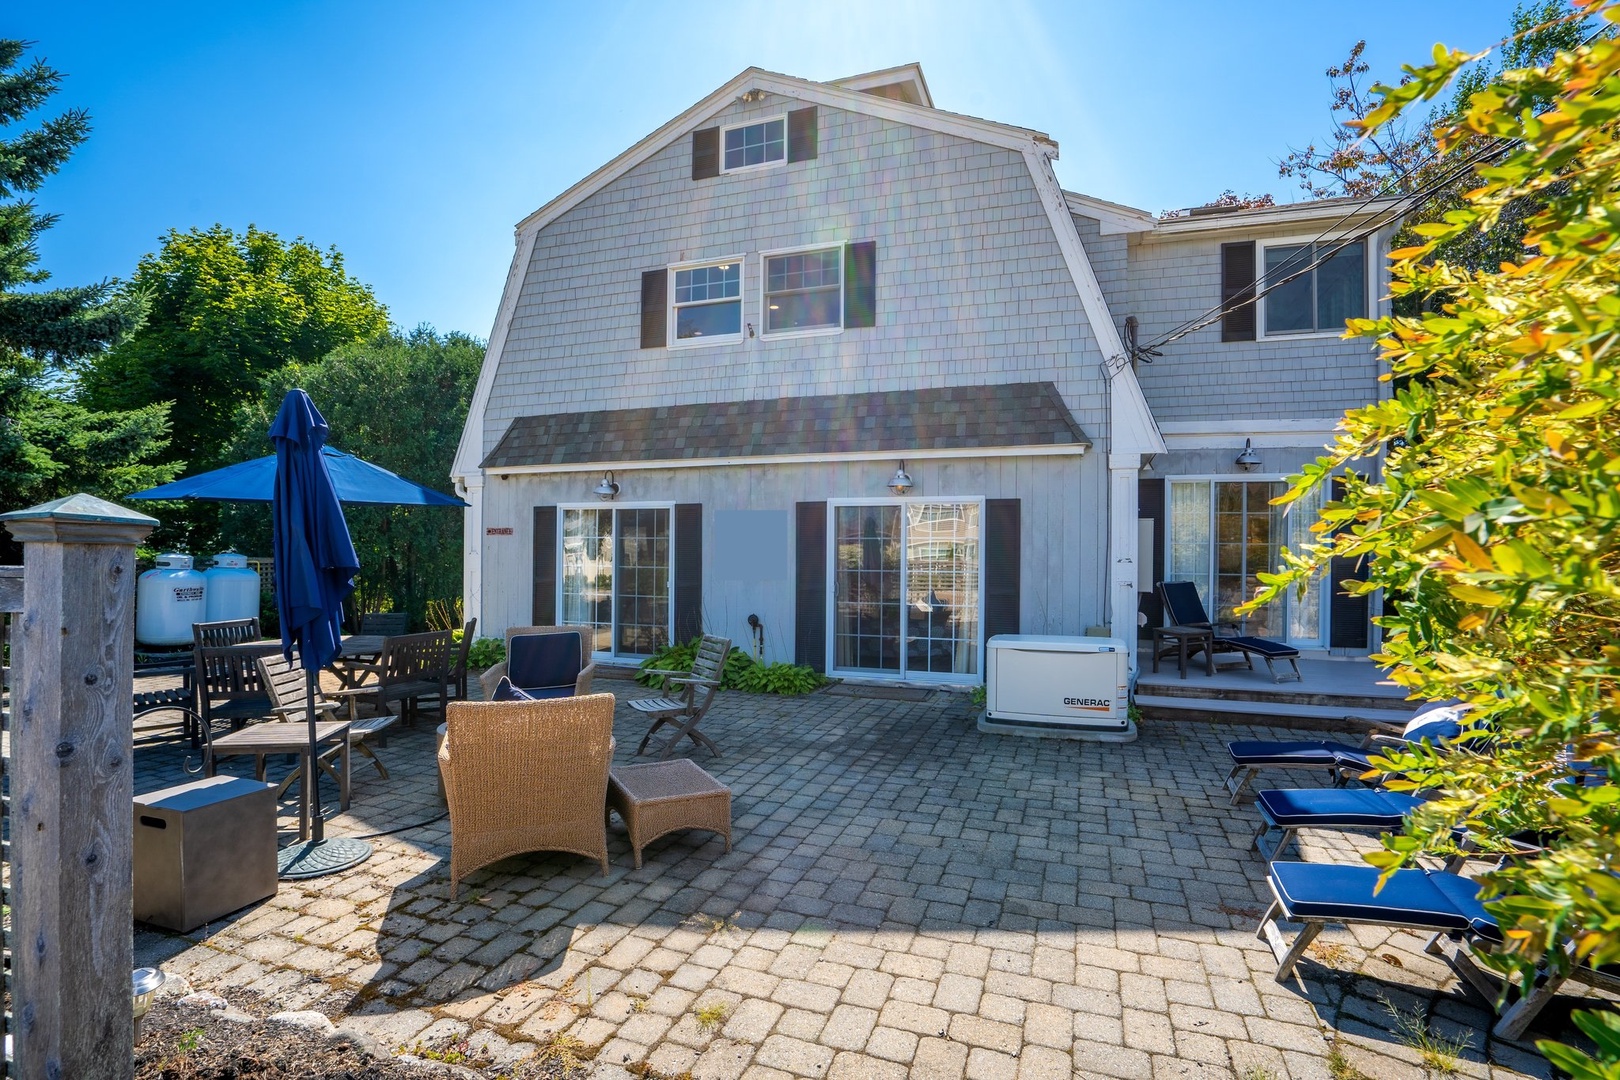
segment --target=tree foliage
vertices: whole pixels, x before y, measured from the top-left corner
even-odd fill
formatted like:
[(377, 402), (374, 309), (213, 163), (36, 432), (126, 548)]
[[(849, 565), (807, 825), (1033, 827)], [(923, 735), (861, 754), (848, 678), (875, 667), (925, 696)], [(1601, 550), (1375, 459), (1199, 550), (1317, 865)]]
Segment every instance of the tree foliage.
[[(331, 444), (426, 486), (451, 494), (449, 474), (483, 356), (482, 342), (457, 332), (440, 336), (427, 326), (403, 336), (392, 331), (365, 343), (343, 346), (316, 363), (287, 365), (264, 378), (255, 399), (238, 409), (232, 422), (235, 434), (226, 449), (232, 460), (245, 460), (271, 452), (266, 432), (287, 389), (301, 387), (309, 393), (331, 426)], [(400, 610), (409, 613), (414, 625), (423, 625), (429, 601), (457, 598), (461, 592), (462, 513), (451, 508), (347, 506), (345, 513), (362, 567), (355, 602), (368, 610)], [(242, 551), (269, 551), (269, 517), (261, 505), (226, 509), (225, 539)]]
[[(137, 487), (172, 479), (173, 470), (153, 463), (167, 443), (168, 424), (165, 406), (97, 414), (71, 398), (74, 368), (138, 326), (144, 305), (139, 293), (116, 294), (113, 281), (83, 286), (43, 288), (51, 275), (38, 266), (37, 238), (58, 219), (41, 211), (26, 197), (57, 172), (89, 134), (89, 117), (76, 108), (11, 135), (10, 128), (27, 122), (58, 90), (63, 76), (38, 59), (22, 64), (27, 42), (0, 39), (0, 154), (0, 511), (83, 490), (117, 499)], [(0, 562), (17, 558), (6, 538), (0, 537)]]
[[(1349, 412), (1334, 451), (1297, 477), (1290, 499), (1344, 469), (1345, 494), (1323, 510), (1320, 543), (1267, 581), (1271, 594), (1318, 578), (1336, 557), (1369, 559), (1369, 580), (1353, 591), (1386, 590), (1385, 644), (1378, 658), (1418, 698), (1461, 697), (1473, 704), (1480, 737), (1449, 753), (1419, 748), (1390, 754), (1384, 766), (1434, 795), (1370, 861), (1389, 869), (1451, 844), (1451, 827), (1464, 824), (1489, 843), (1517, 832), (1543, 836), (1547, 851), (1486, 876), (1508, 941), (1497, 962), (1523, 979), (1540, 963), (1620, 961), (1620, 515), (1620, 76), (1620, 47), (1612, 36), (1594, 36), (1587, 45), (1497, 73), (1436, 130), (1437, 146), (1447, 156), (1480, 139), (1502, 140), (1507, 152), (1444, 219), (1417, 226), (1418, 243), (1392, 253), (1394, 296), (1424, 298), (1422, 314), (1351, 322), (1351, 332), (1376, 339), (1399, 390), (1392, 399)], [(1363, 124), (1374, 135), (1440, 95), (1473, 57), (1437, 46), (1432, 63), (1408, 69), (1402, 85), (1380, 87)], [(1524, 257), (1487, 270), (1445, 259), (1447, 245), (1494, 228), (1510, 207), (1530, 201)], [(1389, 447), (1380, 479), (1356, 471)], [(1585, 6), (1609, 23), (1620, 22), (1620, 7)]]

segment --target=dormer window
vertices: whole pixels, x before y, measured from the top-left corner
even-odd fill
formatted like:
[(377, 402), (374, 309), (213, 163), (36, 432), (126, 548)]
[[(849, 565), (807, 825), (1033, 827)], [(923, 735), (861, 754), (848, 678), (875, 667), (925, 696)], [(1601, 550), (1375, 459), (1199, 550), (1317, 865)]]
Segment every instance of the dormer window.
[(784, 163), (787, 155), (787, 124), (785, 115), (766, 120), (722, 128), (722, 146), (723, 150), (722, 171), (726, 173)]

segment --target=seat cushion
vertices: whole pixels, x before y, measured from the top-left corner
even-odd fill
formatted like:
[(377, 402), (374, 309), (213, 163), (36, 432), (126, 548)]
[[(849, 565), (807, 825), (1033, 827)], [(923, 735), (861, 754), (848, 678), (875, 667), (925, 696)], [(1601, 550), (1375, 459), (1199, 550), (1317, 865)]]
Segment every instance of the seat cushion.
[(1300, 654), (1298, 649), (1284, 643), (1251, 636), (1238, 636), (1227, 638), (1216, 638), (1217, 645), (1226, 645), (1273, 659), (1297, 658)]
[(1322, 788), (1310, 789), (1262, 790), (1256, 795), (1256, 803), (1266, 820), (1276, 826), (1286, 828), (1308, 827), (1373, 828), (1392, 830), (1401, 827), (1405, 815), (1422, 800), (1399, 793), (1366, 788)]
[(1470, 931), (1484, 910), (1475, 901), (1469, 903), (1468, 896), (1477, 892), (1477, 883), (1452, 875), (1420, 869), (1398, 870), (1375, 896), (1374, 891), (1381, 871), (1374, 867), (1361, 865), (1273, 862), (1270, 869), (1271, 882), (1284, 907), (1286, 917), (1292, 920), (1308, 919), (1375, 924), (1399, 924), (1440, 931)]
[(534, 687), (523, 687), (519, 688), (529, 699), (539, 700), (565, 698), (574, 696), (574, 685), (571, 683), (564, 686)]
[(1419, 742), (1425, 739), (1437, 745), (1455, 738), (1463, 732), (1461, 718), (1467, 707), (1446, 704), (1426, 706), (1418, 711), (1406, 725), (1401, 738), (1411, 742)]
[(1286, 766), (1290, 765), (1328, 767), (1338, 764), (1337, 755), (1343, 751), (1355, 751), (1354, 747), (1339, 743), (1322, 741), (1256, 741), (1233, 741), (1227, 745), (1235, 765), (1259, 766), (1267, 765)]
[(490, 700), (494, 701), (533, 700), (535, 695), (526, 690), (515, 686), (508, 677), (503, 676), (499, 681), (490, 696)]
[(518, 687), (556, 687), (574, 684), (581, 670), (582, 647), (579, 632), (568, 632), (518, 635), (511, 639), (507, 665), (507, 675)]
[(1502, 933), (1495, 917), (1488, 912), (1479, 896), (1479, 882), (1454, 874), (1438, 873), (1430, 871), (1432, 883), (1449, 897), (1460, 912), (1468, 917), (1471, 932), (1494, 941), (1503, 941)]

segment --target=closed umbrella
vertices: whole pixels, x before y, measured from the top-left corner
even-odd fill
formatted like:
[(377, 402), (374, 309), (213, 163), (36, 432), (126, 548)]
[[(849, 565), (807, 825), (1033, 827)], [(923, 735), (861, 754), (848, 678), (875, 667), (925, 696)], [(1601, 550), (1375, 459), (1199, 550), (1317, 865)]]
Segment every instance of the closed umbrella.
[(359, 564), (322, 450), (329, 433), (328, 425), (306, 393), (298, 388), (287, 393), (268, 434), (277, 451), (272, 506), (275, 600), (280, 623), (284, 657), (291, 661), (295, 648), (306, 675), (306, 701), (310, 743), (304, 769), (303, 787), (312, 826), (312, 840), (282, 854), (283, 872), (292, 864), (301, 876), (318, 866), (321, 873), (356, 863), (371, 853), (366, 843), (350, 839), (326, 841), (320, 807), (315, 687), (319, 671), (339, 655), (343, 603), (353, 591)]

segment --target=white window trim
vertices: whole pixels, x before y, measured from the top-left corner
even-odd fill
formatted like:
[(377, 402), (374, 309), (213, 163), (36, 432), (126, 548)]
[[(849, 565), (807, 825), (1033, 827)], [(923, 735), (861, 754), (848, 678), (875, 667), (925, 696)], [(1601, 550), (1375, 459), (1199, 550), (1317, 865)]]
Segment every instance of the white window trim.
[[(1344, 327), (1329, 330), (1266, 332), (1266, 295), (1261, 295), (1256, 302), (1256, 341), (1343, 338)], [(1265, 283), (1265, 250), (1271, 247), (1317, 244), (1331, 247), (1343, 240), (1325, 240), (1319, 234), (1284, 237), (1272, 237), (1256, 240), (1256, 287), (1263, 290)], [(1375, 263), (1373, 237), (1362, 237), (1359, 242), (1364, 246), (1364, 309), (1361, 318), (1372, 318), (1376, 309), (1374, 294)]]
[[(743, 342), (746, 329), (743, 308), (746, 292), (747, 262), (745, 253), (669, 264), (666, 268), (666, 348), (679, 349), (738, 343)], [(739, 292), (736, 299), (739, 306), (739, 332), (733, 335), (677, 339), (676, 272), (683, 270), (722, 265), (736, 262), (739, 267)], [(686, 306), (706, 306), (698, 303)]]
[[(844, 331), (845, 311), (847, 300), (847, 242), (836, 242), (761, 251), (760, 257), (759, 295), (760, 337), (771, 340), (781, 340), (802, 337), (827, 336), (840, 334)], [(839, 305), (838, 320), (836, 326), (774, 331), (769, 331), (768, 296), (768, 261), (775, 257), (824, 251), (836, 249), (839, 253)]]
[[(721, 127), (719, 138), (719, 154), (720, 174), (725, 175), (733, 175), (784, 166), (787, 162), (788, 150), (788, 121), (786, 112), (780, 114), (746, 120)], [(762, 124), (766, 124), (780, 120), (783, 125), (783, 156), (779, 159), (728, 169), (725, 165), (726, 136), (730, 131)]]
[[(827, 500), (826, 569), (824, 608), (827, 623), (823, 669), (828, 675), (908, 683), (966, 685), (982, 683), (986, 679), (985, 666), (985, 504), (988, 497), (927, 496), (843, 498)], [(860, 668), (835, 668), (836, 642), (836, 573), (837, 569), (836, 512), (838, 507), (881, 505), (903, 506), (912, 503), (933, 503), (975, 505), (979, 507), (979, 564), (978, 569), (977, 672), (973, 674), (936, 672), (913, 672), (908, 667), (892, 673)], [(904, 568), (904, 518), (902, 518), (902, 598), (908, 573)]]
[[(572, 510), (615, 510), (663, 509), (669, 512), (669, 530), (668, 619), (666, 633), (670, 642), (674, 643), (676, 551), (676, 524), (675, 504), (671, 502), (598, 500), (594, 502), (557, 502), (555, 545), (556, 555), (556, 593), (554, 609), (554, 625), (564, 625), (564, 594), (563, 590), (564, 566), (565, 512)], [(616, 542), (615, 536), (615, 586), (611, 602), (610, 642), (614, 639), (618, 625), (618, 595), (616, 575)], [(599, 659), (611, 662), (633, 658), (638, 654), (593, 650), (591, 654), (593, 661)]]

